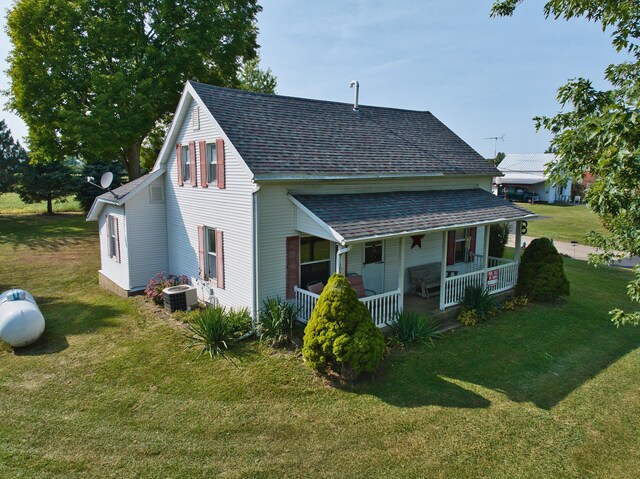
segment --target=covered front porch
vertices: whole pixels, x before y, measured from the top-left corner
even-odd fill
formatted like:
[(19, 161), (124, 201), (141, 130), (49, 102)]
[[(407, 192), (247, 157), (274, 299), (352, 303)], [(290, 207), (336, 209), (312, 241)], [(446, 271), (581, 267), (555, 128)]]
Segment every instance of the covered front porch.
[[(484, 285), (493, 295), (515, 287), (520, 250), (517, 248), (514, 260), (489, 256), (490, 225), (498, 223), (515, 222), (518, 246), (520, 242), (521, 221), (534, 215), (483, 190), (470, 190), (446, 190), (356, 195), (291, 195), (291, 200), (298, 208), (296, 219), (296, 229), (307, 238), (325, 239), (333, 244), (330, 273), (339, 272), (349, 277), (362, 277), (366, 294), (359, 299), (369, 308), (375, 325), (382, 327), (393, 320), (396, 314), (404, 310), (406, 299), (416, 295), (440, 311), (459, 304), (466, 287)], [(319, 297), (319, 291), (300, 282), (295, 287), (295, 300), (300, 310), (299, 319), (304, 322), (308, 321)]]

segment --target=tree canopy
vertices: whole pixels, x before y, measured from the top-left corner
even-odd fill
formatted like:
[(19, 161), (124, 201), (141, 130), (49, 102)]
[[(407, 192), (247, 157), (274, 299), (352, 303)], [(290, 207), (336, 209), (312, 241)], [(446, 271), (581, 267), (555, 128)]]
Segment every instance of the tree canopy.
[[(10, 105), (29, 126), (29, 149), (37, 153), (36, 157), (59, 158), (73, 155), (86, 161), (119, 159), (132, 179), (139, 177), (141, 145), (156, 125), (174, 111), (185, 82), (191, 80), (229, 87), (243, 87), (242, 68), (256, 57), (258, 51), (256, 16), (261, 9), (256, 0), (81, 0), (72, 2), (53, 0), (17, 0), (7, 15), (7, 30), (13, 46), (9, 56)], [(266, 76), (276, 81), (267, 70)]]
[[(552, 117), (542, 116), (534, 118), (538, 129), (543, 128), (554, 134), (550, 147), (557, 149), (558, 161), (550, 170), (552, 182), (561, 182), (569, 177), (581, 178), (589, 172), (595, 179), (585, 195), (589, 207), (598, 214), (610, 235), (605, 235), (592, 232), (587, 236), (590, 242), (603, 250), (602, 254), (592, 256), (590, 260), (596, 265), (607, 264), (616, 258), (640, 255), (640, 3), (636, 0), (616, 0), (595, 2), (591, 0), (552, 0), (545, 3), (544, 12), (547, 17), (570, 19), (580, 17), (600, 24), (604, 30), (611, 31), (612, 46), (618, 51), (627, 51), (629, 59), (622, 63), (609, 65), (604, 74), (611, 86), (608, 90), (596, 90), (588, 79), (576, 78), (559, 88), (557, 98), (564, 110)], [(522, 0), (502, 0), (494, 3), (492, 11), (493, 16), (511, 15)], [(640, 324), (640, 312), (626, 312), (620, 309), (611, 311), (615, 324)], [(635, 279), (628, 284), (628, 294), (633, 303), (640, 304), (640, 266), (635, 266)]]
[(19, 142), (15, 141), (4, 120), (0, 120), (0, 194), (13, 191), (16, 179), (15, 174), (20, 162), (27, 160), (26, 152)]

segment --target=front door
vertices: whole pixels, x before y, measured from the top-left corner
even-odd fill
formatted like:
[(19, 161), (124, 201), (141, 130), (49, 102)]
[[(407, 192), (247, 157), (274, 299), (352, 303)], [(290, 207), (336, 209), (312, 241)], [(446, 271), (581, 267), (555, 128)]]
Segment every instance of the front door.
[(364, 246), (364, 255), (363, 276), (364, 286), (368, 294), (380, 294), (384, 292), (384, 241), (379, 241), (367, 242)]

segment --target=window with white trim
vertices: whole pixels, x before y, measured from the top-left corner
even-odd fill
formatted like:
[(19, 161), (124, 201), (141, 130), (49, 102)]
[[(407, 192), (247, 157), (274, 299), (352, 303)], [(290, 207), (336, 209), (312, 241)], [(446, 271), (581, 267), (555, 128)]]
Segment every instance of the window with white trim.
[(107, 219), (108, 223), (107, 232), (108, 230), (108, 257), (117, 259), (117, 243), (118, 239), (117, 236), (118, 232), (116, 218), (112, 215), (108, 215)]
[(300, 237), (300, 283), (303, 288), (307, 288), (309, 283), (320, 282), (326, 284), (329, 278), (331, 269), (330, 244), (328, 240), (316, 237)]
[(216, 243), (216, 229), (205, 227), (205, 259), (206, 277), (215, 280), (217, 277), (217, 266)]
[(182, 166), (181, 164), (182, 170), (182, 178), (183, 182), (190, 181), (190, 160), (189, 145), (181, 145), (182, 151), (181, 156)]
[(365, 243), (364, 256), (364, 264), (383, 263), (383, 241), (374, 241), (372, 242)]
[(209, 184), (217, 182), (217, 156), (216, 143), (208, 143), (206, 148), (207, 162), (206, 160), (207, 168), (207, 181)]
[(469, 261), (469, 250), (471, 237), (471, 233), (469, 228), (455, 230), (455, 263), (460, 263)]

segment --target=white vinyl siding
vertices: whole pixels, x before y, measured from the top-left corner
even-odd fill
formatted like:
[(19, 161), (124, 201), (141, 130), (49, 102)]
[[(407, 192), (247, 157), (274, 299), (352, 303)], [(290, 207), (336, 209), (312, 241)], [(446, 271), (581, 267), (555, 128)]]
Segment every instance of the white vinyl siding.
[(129, 254), (128, 260), (129, 264), (131, 289), (137, 289), (144, 288), (155, 274), (161, 272), (167, 272), (168, 265), (167, 250), (167, 238), (165, 202), (152, 201), (152, 190), (163, 189), (164, 175), (147, 186), (148, 191), (142, 191), (127, 201), (126, 206), (128, 246)]
[[(128, 239), (126, 231), (128, 223), (125, 213), (125, 207), (107, 204), (103, 209), (99, 218), (99, 235), (100, 241), (101, 273), (118, 285), (124, 289), (130, 289), (129, 266), (128, 258), (129, 254), (128, 249)], [(120, 262), (116, 261), (111, 255), (111, 239), (108, 234), (108, 217), (117, 218), (118, 226)]]
[[(224, 232), (224, 289), (212, 287), (213, 299), (226, 307), (246, 307), (253, 311), (253, 243), (252, 192), (254, 187), (243, 163), (236, 155), (230, 141), (225, 141), (225, 158), (226, 188), (177, 188), (177, 176), (175, 147), (168, 160), (165, 181), (165, 193), (168, 240), (168, 272), (177, 275), (184, 274), (191, 278), (199, 278), (198, 225), (211, 225)], [(187, 144), (191, 141), (212, 143), (224, 135), (201, 108), (200, 130), (191, 129), (191, 110), (197, 105), (192, 101), (186, 106), (187, 110), (175, 143)], [(201, 300), (210, 299), (199, 289), (198, 293)]]

